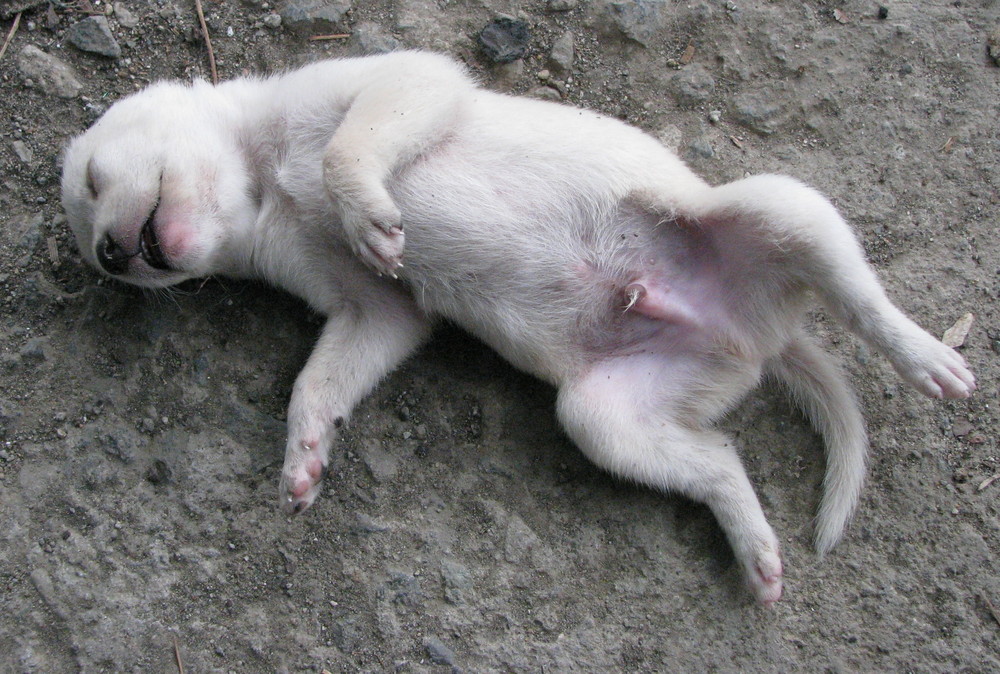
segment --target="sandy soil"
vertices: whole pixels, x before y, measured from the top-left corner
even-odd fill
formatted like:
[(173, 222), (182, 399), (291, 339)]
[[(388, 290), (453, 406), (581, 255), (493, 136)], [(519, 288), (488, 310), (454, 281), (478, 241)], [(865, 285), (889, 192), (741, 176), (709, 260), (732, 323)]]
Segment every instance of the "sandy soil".
[[(358, 411), (337, 450), (331, 487), (308, 515), (289, 521), (275, 507), (287, 398), (320, 324), (299, 302), (265, 287), (215, 279), (163, 295), (106, 283), (82, 265), (59, 209), (59, 148), (114, 100), (156, 79), (206, 77), (208, 64), (192, 1), (115, 2), (107, 24), (122, 53), (116, 58), (82, 51), (69, 42), (82, 2), (26, 10), (0, 70), (0, 324), (0, 672), (176, 672), (178, 656), (188, 671), (1000, 671), (999, 481), (997, 399), (1000, 364), (1000, 259), (995, 228), (1000, 218), (1000, 69), (988, 54), (988, 36), (1000, 28), (1000, 6), (993, 0), (946, 3), (887, 2), (836, 1), (360, 0), (333, 25), (303, 24), (271, 2), (205, 2), (220, 75), (275, 71), (314, 60), (398, 44), (444, 50), (463, 58), (490, 87), (552, 97), (621, 117), (656, 134), (714, 182), (768, 170), (792, 174), (827, 191), (856, 226), (893, 299), (937, 335), (969, 311), (976, 318), (962, 351), (979, 376), (981, 389), (969, 402), (929, 402), (899, 383), (886, 363), (814, 311), (812, 326), (842, 358), (864, 403), (872, 438), (871, 477), (857, 518), (835, 553), (818, 560), (808, 542), (823, 467), (820, 443), (781, 393), (765, 386), (727, 419), (785, 551), (787, 596), (769, 611), (756, 607), (742, 586), (725, 540), (705, 507), (618, 482), (590, 465), (562, 435), (552, 415), (553, 393), (451, 328), (380, 386)], [(491, 66), (476, 45), (475, 34), (500, 12), (525, 20), (532, 31), (528, 56), (510, 66)], [(80, 81), (56, 84), (33, 67), (32, 46), (60, 60)], [(348, 39), (307, 40), (316, 33), (350, 33)], [(343, 0), (325, 6), (334, 15), (351, 5)]]

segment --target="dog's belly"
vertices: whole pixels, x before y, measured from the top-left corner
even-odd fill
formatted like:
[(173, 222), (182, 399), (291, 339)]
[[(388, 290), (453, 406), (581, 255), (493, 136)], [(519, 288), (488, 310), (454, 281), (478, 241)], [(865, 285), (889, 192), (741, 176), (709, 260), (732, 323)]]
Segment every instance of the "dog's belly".
[(704, 356), (708, 352), (738, 353), (733, 335), (741, 333), (730, 309), (723, 262), (709, 234), (681, 220), (665, 221), (626, 202), (594, 204), (604, 195), (571, 191), (545, 181), (516, 157), (499, 168), (474, 161), (470, 156), (441, 156), (429, 159), (405, 174), (393, 193), (403, 213), (407, 239), (403, 278), (411, 285), (416, 299), (427, 312), (443, 315), (476, 334), (519, 367), (557, 384), (590, 368), (594, 363), (621, 356), (653, 354), (664, 362)]

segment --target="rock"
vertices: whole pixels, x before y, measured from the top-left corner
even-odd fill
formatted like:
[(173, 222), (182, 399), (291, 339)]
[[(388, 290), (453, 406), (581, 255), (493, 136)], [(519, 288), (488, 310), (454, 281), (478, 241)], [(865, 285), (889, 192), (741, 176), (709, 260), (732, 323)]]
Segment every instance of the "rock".
[(484, 53), (492, 62), (503, 64), (510, 63), (522, 58), (527, 52), (531, 36), (529, 28), (526, 22), (507, 17), (498, 17), (485, 26), (478, 36), (478, 42)]
[(546, 9), (553, 12), (562, 12), (569, 11), (576, 8), (578, 5), (578, 0), (547, 0)]
[(441, 562), (441, 573), (445, 588), (445, 599), (452, 604), (460, 603), (463, 599), (464, 591), (470, 588), (472, 584), (471, 575), (467, 567), (458, 562), (446, 559)]
[(47, 0), (0, 0), (0, 18), (5, 19), (9, 18), (18, 13), (42, 4), (46, 4)]
[(771, 135), (777, 130), (777, 126), (783, 113), (783, 107), (765, 94), (756, 93), (739, 96), (734, 104), (734, 117), (737, 122), (757, 133), (764, 135)]
[(553, 87), (545, 86), (536, 86), (527, 92), (527, 96), (543, 100), (558, 102), (562, 102), (562, 97), (559, 91)]
[(1000, 67), (1000, 28), (997, 28), (988, 36), (987, 41), (988, 53), (996, 65)]
[(375, 481), (381, 483), (394, 478), (398, 472), (399, 468), (399, 462), (397, 458), (381, 449), (377, 441), (372, 440), (366, 443), (362, 452), (362, 458), (369, 472)]
[(137, 27), (139, 23), (138, 17), (132, 12), (121, 2), (113, 4), (115, 18), (122, 27), (131, 29)]
[(702, 136), (693, 140), (688, 146), (688, 153), (692, 158), (703, 159), (710, 159), (714, 157), (714, 149), (708, 138)]
[(15, 153), (22, 162), (29, 165), (34, 159), (33, 152), (29, 146), (22, 140), (16, 140), (11, 143)]
[(548, 65), (551, 70), (560, 75), (571, 72), (575, 57), (575, 37), (572, 32), (566, 31), (553, 43), (548, 60)]
[(161, 459), (156, 459), (148, 468), (145, 475), (146, 480), (155, 485), (160, 485), (169, 482), (172, 476), (172, 472), (166, 462)]
[(367, 55), (387, 53), (401, 49), (402, 45), (396, 38), (385, 33), (378, 24), (371, 22), (363, 22), (354, 26), (350, 44), (352, 53), (359, 55)]
[(449, 648), (437, 637), (427, 637), (424, 641), (424, 645), (432, 662), (436, 664), (443, 665), (454, 666), (456, 657), (454, 652)]
[(20, 358), (26, 361), (43, 361), (47, 359), (46, 352), (46, 347), (50, 338), (42, 336), (29, 339), (21, 348), (19, 351)]
[(682, 107), (693, 107), (704, 102), (709, 99), (715, 89), (715, 81), (712, 75), (703, 67), (699, 65), (689, 65), (673, 76), (672, 82), (677, 103)]
[(54, 56), (48, 54), (33, 45), (26, 45), (20, 53), (18, 60), (18, 67), (23, 77), (30, 80), (41, 90), (47, 94), (69, 99), (76, 97), (82, 89), (83, 85), (70, 66)]
[(352, 7), (351, 0), (290, 0), (279, 13), (284, 25), (297, 33), (323, 33), (333, 31)]
[(617, 33), (646, 47), (650, 45), (658, 33), (665, 27), (668, 14), (668, 0), (603, 0), (592, 4), (590, 20), (598, 30), (613, 34)]
[(90, 16), (72, 25), (67, 31), (67, 38), (71, 44), (83, 51), (97, 54), (116, 59), (121, 56), (121, 49), (112, 33), (106, 17), (101, 16)]
[(282, 24), (282, 18), (280, 14), (276, 13), (269, 13), (262, 19), (262, 23), (267, 27), (273, 29), (279, 28)]

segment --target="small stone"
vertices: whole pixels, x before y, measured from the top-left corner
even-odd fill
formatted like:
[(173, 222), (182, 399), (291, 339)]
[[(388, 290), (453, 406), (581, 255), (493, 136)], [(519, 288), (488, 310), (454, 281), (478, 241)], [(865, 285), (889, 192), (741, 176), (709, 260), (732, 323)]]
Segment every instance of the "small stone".
[(436, 664), (443, 665), (454, 666), (456, 657), (454, 652), (439, 639), (436, 637), (427, 637), (424, 641), (424, 645), (432, 662)]
[(558, 90), (552, 87), (546, 86), (537, 86), (528, 91), (527, 95), (532, 98), (557, 102), (562, 102), (562, 97)]
[(33, 160), (33, 152), (29, 146), (22, 140), (16, 140), (11, 143), (15, 153), (22, 162), (29, 165)]
[(369, 534), (387, 531), (391, 527), (363, 513), (356, 513), (356, 520), (354, 530), (359, 533)]
[(274, 13), (270, 13), (265, 16), (262, 20), (263, 24), (267, 27), (273, 29), (279, 28), (282, 24), (282, 18), (280, 14)]
[(578, 5), (579, 0), (547, 0), (546, 7), (548, 11), (557, 12), (562, 12), (569, 11), (576, 8)]
[(129, 10), (124, 4), (119, 2), (113, 5), (115, 18), (122, 27), (130, 29), (137, 27), (139, 23), (139, 20), (134, 13)]
[(19, 351), (19, 354), (22, 359), (28, 361), (43, 361), (47, 359), (45, 348), (48, 342), (48, 337), (36, 337), (28, 340)]
[(604, 0), (593, 4), (591, 21), (607, 32), (618, 33), (646, 47), (655, 41), (656, 36), (666, 25), (669, 14), (668, 0)]
[(715, 81), (712, 75), (702, 66), (693, 64), (686, 67), (672, 77), (675, 97), (679, 105), (683, 107), (693, 107), (706, 101), (713, 93), (715, 89)]
[(761, 135), (771, 135), (777, 130), (777, 126), (784, 111), (780, 105), (764, 93), (748, 94), (738, 97), (734, 106), (735, 118), (738, 123)]
[(370, 441), (366, 443), (362, 453), (364, 462), (369, 472), (375, 481), (381, 483), (393, 479), (397, 475), (399, 468), (399, 460), (394, 456), (382, 450), (377, 441)]
[(561, 75), (567, 73), (572, 69), (575, 58), (575, 37), (572, 32), (566, 31), (553, 43), (548, 60), (548, 66), (556, 73)]
[(951, 431), (954, 437), (959, 438), (966, 436), (974, 430), (974, 425), (966, 418), (962, 417), (958, 417), (952, 422)]
[(484, 53), (492, 62), (503, 64), (510, 63), (522, 58), (527, 52), (531, 37), (529, 27), (526, 22), (508, 17), (498, 17), (485, 26), (478, 36), (478, 42)]
[(352, 6), (351, 0), (292, 0), (284, 6), (280, 13), (283, 24), (292, 30), (301, 33), (328, 33), (334, 30)]
[(121, 57), (121, 49), (114, 37), (106, 18), (102, 16), (90, 16), (72, 25), (67, 31), (67, 38), (71, 44), (83, 51), (97, 54), (116, 59)]
[(167, 464), (162, 459), (155, 459), (146, 472), (146, 480), (155, 485), (165, 484), (170, 480), (172, 472)]
[(713, 110), (708, 113), (708, 118), (709, 122), (713, 124), (717, 124), (721, 122), (722, 115), (721, 111), (717, 110)]
[(989, 55), (997, 66), (1000, 66), (1000, 28), (997, 28), (988, 36), (987, 41), (988, 51)]
[(688, 149), (689, 153), (696, 158), (709, 159), (714, 158), (714, 149), (710, 141), (704, 137), (700, 137), (695, 139), (689, 144)]
[(23, 77), (46, 94), (57, 96), (61, 98), (70, 99), (78, 95), (83, 85), (72, 68), (68, 64), (32, 45), (26, 45), (20, 53), (18, 59), (18, 67)]
[(355, 26), (352, 32), (351, 44), (352, 52), (361, 55), (369, 55), (387, 53), (400, 50), (403, 46), (396, 38), (384, 32), (378, 24), (371, 22), (362, 22)]

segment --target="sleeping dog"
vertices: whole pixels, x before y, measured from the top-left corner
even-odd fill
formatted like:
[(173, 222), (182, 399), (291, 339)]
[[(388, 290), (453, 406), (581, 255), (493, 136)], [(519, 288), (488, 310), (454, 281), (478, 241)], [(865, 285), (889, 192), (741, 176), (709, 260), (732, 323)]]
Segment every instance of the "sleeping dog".
[(237, 79), (220, 85), (160, 83), (117, 103), (66, 151), (62, 186), (63, 204), (85, 258), (114, 279), (156, 288), (209, 274), (262, 278), (303, 298), (328, 321), (292, 392), (279, 500), (291, 514), (307, 509), (317, 495), (333, 440), (352, 409), (381, 379), (427, 339), (435, 318), (449, 318), (486, 342), (517, 366), (558, 387), (557, 414), (567, 433), (591, 460), (615, 474), (708, 504), (725, 532), (753, 593), (765, 605), (781, 597), (782, 564), (778, 545), (730, 439), (712, 426), (767, 374), (784, 383), (826, 441), (827, 471), (814, 541), (821, 554), (834, 547), (857, 503), (863, 480), (867, 442), (859, 407), (838, 367), (801, 328), (810, 291), (848, 328), (887, 357), (900, 375), (928, 397), (965, 398), (976, 385), (962, 358), (909, 320), (888, 300), (851, 230), (827, 199), (791, 178), (766, 174), (712, 187), (695, 175), (672, 153), (640, 130), (587, 110), (497, 94), (478, 88), (460, 66), (439, 54), (401, 52), (382, 56), (321, 62), (272, 79)]

